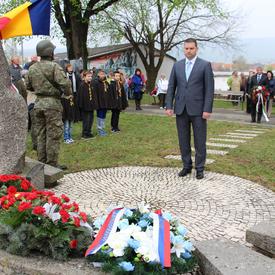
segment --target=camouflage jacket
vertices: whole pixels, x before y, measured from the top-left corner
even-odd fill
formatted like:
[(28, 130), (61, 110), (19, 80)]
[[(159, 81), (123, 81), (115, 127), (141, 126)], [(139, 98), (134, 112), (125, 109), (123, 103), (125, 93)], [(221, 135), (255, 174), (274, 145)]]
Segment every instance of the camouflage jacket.
[(68, 96), (72, 95), (72, 91), (71, 84), (62, 68), (57, 63), (47, 60), (42, 60), (36, 63), (31, 66), (28, 73), (26, 77), (26, 85), (28, 90), (32, 91), (36, 94), (37, 98), (35, 102), (35, 109), (51, 109), (62, 110), (61, 99), (62, 94)]

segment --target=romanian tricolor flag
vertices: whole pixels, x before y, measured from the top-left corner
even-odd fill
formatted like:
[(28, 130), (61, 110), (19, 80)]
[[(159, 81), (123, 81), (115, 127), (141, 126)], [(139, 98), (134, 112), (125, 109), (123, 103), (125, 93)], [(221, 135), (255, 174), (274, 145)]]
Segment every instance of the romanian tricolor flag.
[(4, 15), (0, 17), (0, 39), (7, 39), (13, 37), (19, 36), (42, 35), (49, 35), (50, 29), (51, 0), (30, 0), (14, 9)]

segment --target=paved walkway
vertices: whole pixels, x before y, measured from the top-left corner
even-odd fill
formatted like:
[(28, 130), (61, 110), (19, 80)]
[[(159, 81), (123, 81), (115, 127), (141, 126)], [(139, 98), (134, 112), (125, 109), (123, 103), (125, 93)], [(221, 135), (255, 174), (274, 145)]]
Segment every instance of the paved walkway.
[[(232, 131), (227, 133), (212, 137), (210, 135), (208, 143), (207, 141), (206, 143), (207, 149), (207, 156), (216, 155), (223, 156), (228, 154), (230, 150), (238, 148), (240, 145), (248, 142), (252, 140), (252, 139), (269, 131), (269, 129), (260, 128), (254, 127), (246, 127), (249, 129), (244, 129)], [(181, 155), (168, 155), (164, 158), (169, 159), (180, 160), (181, 162)], [(206, 166), (215, 162), (215, 160), (208, 158), (206, 160)], [(193, 147), (192, 149), (193, 153), (195, 150)], [(214, 148), (222, 149), (223, 150), (218, 150)]]
[(82, 208), (93, 216), (102, 215), (110, 205), (135, 207), (138, 202), (146, 201), (155, 209), (161, 208), (176, 215), (188, 229), (191, 240), (199, 240), (210, 239), (222, 236), (241, 243), (245, 243), (245, 230), (262, 221), (275, 220), (275, 193), (253, 182), (236, 177), (206, 172), (204, 180), (196, 180), (194, 174), (181, 179), (177, 176), (178, 168), (128, 167), (120, 167), (79, 172), (65, 175), (60, 184), (53, 191), (59, 193), (65, 193), (78, 202)]
[[(231, 109), (224, 109), (218, 108), (220, 109), (214, 109), (212, 115), (211, 120), (228, 121), (233, 122), (237, 122), (254, 125), (260, 126), (261, 125), (262, 126), (275, 127), (275, 117), (272, 117), (268, 123), (262, 118), (262, 123), (259, 125), (260, 124), (251, 123), (251, 116), (243, 111), (239, 110)], [(160, 110), (158, 105), (144, 105), (142, 106), (143, 110), (141, 111), (136, 111), (134, 107), (132, 106), (131, 105), (128, 109), (127, 107), (127, 112), (135, 113), (139, 114), (160, 115), (165, 115), (165, 114), (164, 110)]]

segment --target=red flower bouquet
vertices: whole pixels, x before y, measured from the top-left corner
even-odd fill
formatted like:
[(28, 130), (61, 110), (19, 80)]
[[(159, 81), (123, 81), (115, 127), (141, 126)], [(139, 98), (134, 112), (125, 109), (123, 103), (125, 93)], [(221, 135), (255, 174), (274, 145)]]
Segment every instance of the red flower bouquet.
[(11, 253), (23, 255), (28, 255), (32, 252), (37, 251), (57, 259), (63, 260), (73, 254), (82, 255), (85, 250), (90, 243), (93, 233), (91, 225), (91, 219), (85, 212), (79, 212), (79, 205), (74, 202), (70, 202), (70, 198), (63, 194), (59, 196), (50, 191), (36, 190), (32, 184), (27, 180), (17, 175), (0, 175), (0, 248), (8, 250)]

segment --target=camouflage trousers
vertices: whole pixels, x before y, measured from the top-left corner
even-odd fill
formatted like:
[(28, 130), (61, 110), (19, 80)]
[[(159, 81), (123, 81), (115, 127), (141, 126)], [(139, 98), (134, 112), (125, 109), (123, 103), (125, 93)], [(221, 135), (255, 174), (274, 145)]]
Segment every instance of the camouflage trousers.
[(34, 109), (34, 117), (35, 117), (33, 126), (35, 130), (37, 137), (37, 155), (39, 161), (56, 167), (58, 163), (58, 159), (60, 147), (61, 140), (63, 132), (62, 112), (57, 110), (49, 109)]

